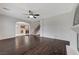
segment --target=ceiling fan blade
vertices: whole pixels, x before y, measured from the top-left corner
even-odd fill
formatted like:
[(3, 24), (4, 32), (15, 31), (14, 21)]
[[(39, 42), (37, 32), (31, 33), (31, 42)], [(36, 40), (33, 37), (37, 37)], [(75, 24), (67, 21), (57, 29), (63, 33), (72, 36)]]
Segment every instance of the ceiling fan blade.
[(38, 14), (34, 14), (34, 16), (41, 16)]
[(35, 16), (32, 17), (37, 18)]

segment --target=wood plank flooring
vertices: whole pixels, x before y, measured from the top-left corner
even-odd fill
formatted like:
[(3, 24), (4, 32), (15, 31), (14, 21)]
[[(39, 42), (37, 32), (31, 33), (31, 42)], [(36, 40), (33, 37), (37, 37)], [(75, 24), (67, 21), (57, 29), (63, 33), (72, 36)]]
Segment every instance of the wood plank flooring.
[(0, 40), (0, 55), (66, 55), (67, 54), (66, 49), (66, 45), (69, 45), (69, 43), (70, 42), (61, 40), (49, 38), (36, 36), (32, 35), (27, 35), (29, 36), (21, 36), (13, 38), (2, 40)]

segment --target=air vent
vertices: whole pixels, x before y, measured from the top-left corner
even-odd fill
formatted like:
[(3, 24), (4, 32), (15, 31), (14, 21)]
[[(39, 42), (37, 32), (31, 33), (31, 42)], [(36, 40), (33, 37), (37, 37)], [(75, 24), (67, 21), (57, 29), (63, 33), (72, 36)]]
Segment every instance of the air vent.
[(3, 10), (9, 11), (10, 9), (4, 7)]

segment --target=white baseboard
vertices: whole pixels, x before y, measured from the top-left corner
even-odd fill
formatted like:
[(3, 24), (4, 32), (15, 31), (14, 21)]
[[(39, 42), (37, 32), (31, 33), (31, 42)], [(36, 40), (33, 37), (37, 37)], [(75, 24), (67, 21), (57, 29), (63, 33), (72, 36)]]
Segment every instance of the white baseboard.
[(79, 55), (79, 52), (77, 51), (78, 50), (69, 46), (66, 46), (67, 54), (68, 55)]
[(15, 37), (17, 36), (3, 36), (5, 37), (0, 37), (0, 41), (1, 40), (7, 39)]

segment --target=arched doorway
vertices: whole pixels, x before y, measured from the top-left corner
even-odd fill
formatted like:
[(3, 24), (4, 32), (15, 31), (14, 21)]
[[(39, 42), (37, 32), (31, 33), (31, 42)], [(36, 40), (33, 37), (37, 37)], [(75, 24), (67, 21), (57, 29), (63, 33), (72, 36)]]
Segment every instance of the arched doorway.
[(16, 22), (16, 36), (25, 35), (29, 35), (29, 31), (30, 27), (29, 23), (23, 22)]

